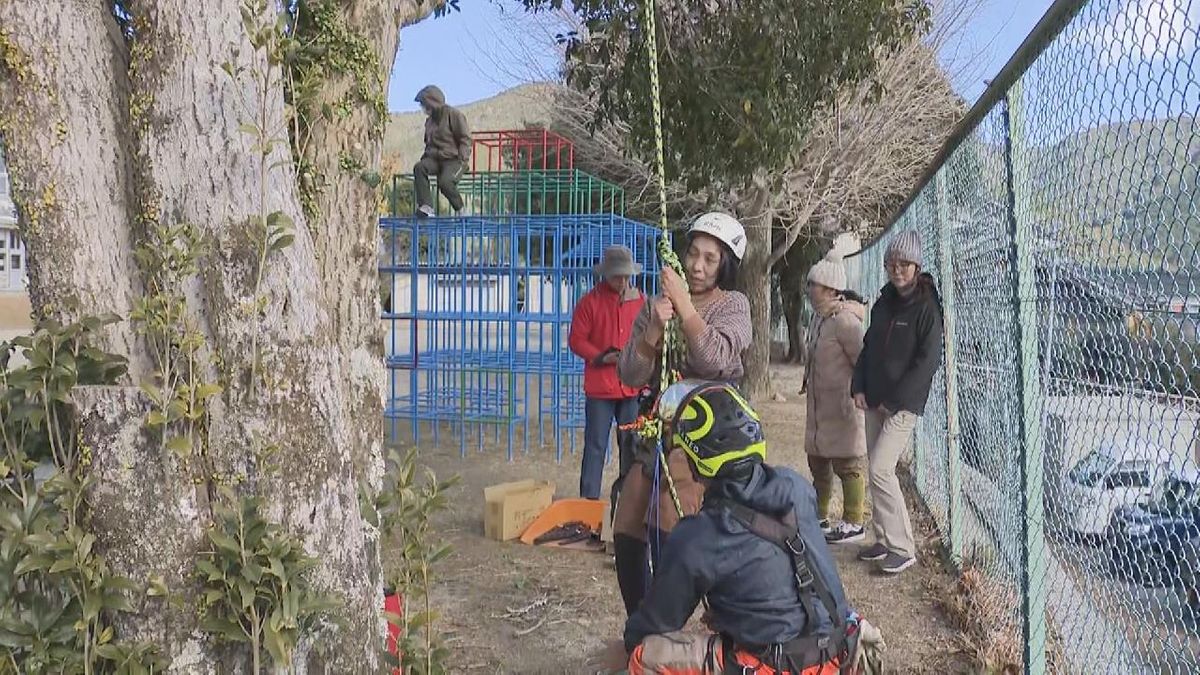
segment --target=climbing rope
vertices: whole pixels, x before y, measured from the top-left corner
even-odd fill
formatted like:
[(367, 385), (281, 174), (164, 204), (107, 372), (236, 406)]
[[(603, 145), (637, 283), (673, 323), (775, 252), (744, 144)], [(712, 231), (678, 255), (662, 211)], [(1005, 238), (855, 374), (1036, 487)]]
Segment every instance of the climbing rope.
[[(685, 514), (667, 460), (663, 436), (663, 421), (659, 415), (658, 400), (670, 385), (682, 379), (678, 366), (686, 357), (686, 346), (676, 318), (672, 318), (664, 328), (657, 397), (649, 414), (618, 428), (636, 433), (644, 442), (655, 442), (657, 459), (652, 486), (651, 513), (656, 524), (660, 516), (657, 497), (660, 489), (659, 477), (664, 478), (678, 518), (683, 518)], [(656, 38), (656, 9), (654, 0), (645, 2), (645, 25), (650, 77), (652, 118), (655, 144), (655, 171), (659, 189), (659, 225), (661, 234), (657, 246), (657, 253), (663, 266), (671, 269), (686, 280), (684, 268), (672, 246), (667, 214), (665, 165)], [(652, 561), (649, 572), (653, 575)]]
[[(656, 35), (656, 4), (654, 0), (648, 0), (645, 4), (645, 17), (646, 37), (650, 75), (652, 122), (655, 144), (655, 167), (659, 190), (661, 236), (657, 248), (661, 263), (676, 272), (682, 278), (686, 278), (683, 267), (673, 248), (669, 232), (667, 212), (664, 143), (663, 139)], [(681, 379), (677, 365), (683, 362), (685, 346), (677, 318), (673, 318), (664, 329), (663, 348), (661, 355), (658, 392), (660, 397), (670, 384)], [(674, 506), (680, 519), (685, 515), (667, 462), (666, 453), (663, 449), (662, 429), (663, 423), (655, 411), (653, 423), (658, 447), (657, 456)]]

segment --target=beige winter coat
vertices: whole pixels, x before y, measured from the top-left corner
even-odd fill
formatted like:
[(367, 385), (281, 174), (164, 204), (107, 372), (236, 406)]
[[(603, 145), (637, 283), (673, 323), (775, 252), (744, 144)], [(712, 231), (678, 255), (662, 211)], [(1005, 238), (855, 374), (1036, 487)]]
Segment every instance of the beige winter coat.
[(866, 456), (864, 413), (855, 407), (851, 395), (852, 372), (863, 345), (865, 305), (848, 300), (840, 302), (829, 317), (815, 317), (809, 331), (815, 331), (808, 341), (808, 359), (805, 373), (806, 413), (805, 450), (808, 455), (834, 459)]

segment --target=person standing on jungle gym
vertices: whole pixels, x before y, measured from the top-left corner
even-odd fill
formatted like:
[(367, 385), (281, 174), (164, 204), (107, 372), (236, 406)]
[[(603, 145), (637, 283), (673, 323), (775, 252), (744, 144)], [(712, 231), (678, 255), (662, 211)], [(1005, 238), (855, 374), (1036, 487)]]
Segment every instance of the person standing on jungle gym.
[[(818, 516), (827, 541), (833, 544), (846, 544), (862, 541), (865, 536), (866, 444), (863, 412), (856, 407), (851, 395), (851, 379), (863, 345), (865, 304), (860, 296), (844, 289), (847, 284), (846, 272), (840, 255), (831, 251), (825, 258), (812, 266), (807, 276), (807, 294), (814, 311), (806, 342), (806, 361), (803, 390), (806, 398), (805, 451), (816, 491)], [(829, 514), (835, 474), (841, 481), (843, 499), (842, 521), (832, 526)]]
[(882, 572), (898, 574), (916, 562), (916, 549), (909, 515), (896, 473), (899, 458), (911, 439), (918, 419), (924, 412), (933, 379), (941, 361), (943, 323), (941, 301), (932, 276), (922, 270), (921, 238), (916, 231), (903, 231), (896, 235), (885, 250), (885, 269), (889, 279), (871, 310), (871, 319), (853, 375), (852, 393), (856, 407), (866, 412), (865, 422), (869, 464), (869, 483), (873, 507), (873, 526), (876, 542), (860, 551), (857, 558), (864, 561), (877, 561)]
[(413, 169), (418, 216), (426, 217), (435, 215), (430, 183), (430, 175), (437, 176), (438, 189), (448, 200), (456, 215), (461, 214), (465, 203), (456, 187), (470, 158), (472, 141), (466, 117), (460, 110), (446, 104), (444, 93), (436, 86), (430, 85), (420, 89), (415, 98), (427, 116), (424, 128), (424, 153)]
[[(651, 389), (648, 401), (656, 398), (665, 330), (670, 319), (676, 318), (687, 347), (684, 362), (678, 365), (681, 377), (738, 383), (743, 376), (742, 353), (750, 345), (752, 333), (748, 298), (735, 289), (739, 264), (747, 246), (744, 227), (732, 216), (712, 211), (697, 218), (690, 227), (682, 263), (688, 275), (686, 280), (664, 265), (660, 275), (660, 294), (647, 302), (634, 321), (631, 337), (618, 358), (617, 372), (625, 386)], [(613, 519), (614, 549), (618, 581), (627, 612), (634, 613), (646, 591), (647, 545), (654, 547), (650, 554), (656, 557), (659, 544), (680, 518), (663, 476), (656, 495), (652, 494), (659, 465), (655, 445), (639, 441), (633, 465), (623, 482)], [(697, 512), (704, 490), (693, 478), (684, 454), (665, 447), (669, 467), (684, 515)]]
[[(612, 424), (624, 425), (634, 421), (638, 413), (637, 389), (623, 384), (617, 375), (617, 360), (622, 349), (629, 340), (633, 322), (645, 303), (644, 294), (631, 283), (632, 277), (642, 273), (642, 266), (634, 261), (632, 251), (623, 245), (612, 245), (605, 250), (601, 262), (592, 270), (601, 280), (580, 299), (573, 312), (568, 341), (569, 349), (584, 361), (585, 426), (580, 478), (580, 497), (599, 500), (605, 459)], [(618, 430), (619, 475), (612, 488), (614, 499), (624, 476), (633, 462), (633, 441), (631, 432)]]

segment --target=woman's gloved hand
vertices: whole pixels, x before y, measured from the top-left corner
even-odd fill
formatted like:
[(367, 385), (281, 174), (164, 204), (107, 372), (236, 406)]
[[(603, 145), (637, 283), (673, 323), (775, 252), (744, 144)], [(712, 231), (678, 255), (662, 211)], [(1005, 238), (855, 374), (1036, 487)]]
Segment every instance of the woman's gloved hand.
[(881, 675), (883, 671), (883, 655), (886, 649), (886, 644), (879, 629), (864, 619), (860, 619), (859, 627), (860, 635), (854, 652), (850, 655), (851, 667), (850, 672), (856, 675)]

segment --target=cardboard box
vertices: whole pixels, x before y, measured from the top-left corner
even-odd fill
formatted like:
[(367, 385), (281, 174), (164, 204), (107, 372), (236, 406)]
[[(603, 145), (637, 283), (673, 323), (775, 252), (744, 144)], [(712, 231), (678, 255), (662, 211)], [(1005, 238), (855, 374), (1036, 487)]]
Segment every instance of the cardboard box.
[(506, 541), (519, 537), (528, 525), (551, 504), (555, 490), (555, 484), (551, 482), (529, 479), (490, 486), (484, 489), (484, 533), (487, 538), (499, 541)]

